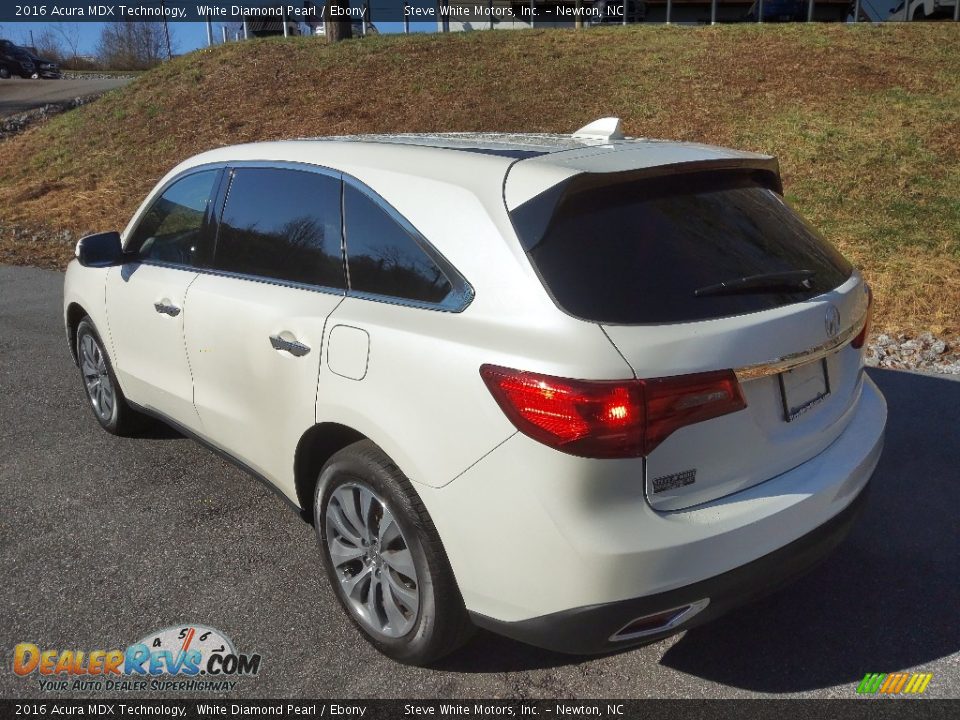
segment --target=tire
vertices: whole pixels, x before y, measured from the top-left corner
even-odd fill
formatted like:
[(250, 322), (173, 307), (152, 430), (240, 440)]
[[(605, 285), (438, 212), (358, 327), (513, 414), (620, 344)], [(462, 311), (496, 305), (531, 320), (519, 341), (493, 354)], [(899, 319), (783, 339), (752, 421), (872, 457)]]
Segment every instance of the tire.
[(315, 492), (314, 522), (328, 579), (344, 611), (366, 640), (386, 656), (405, 664), (425, 666), (457, 649), (469, 639), (474, 631), (434, 524), (409, 481), (384, 452), (368, 439), (353, 444), (334, 454), (322, 468)]
[(4, 67), (0, 67), (0, 79), (8, 79), (12, 76), (11, 75), (10, 71), (6, 68)]
[(76, 350), (81, 379), (94, 416), (103, 429), (112, 434), (122, 436), (131, 436), (142, 430), (146, 423), (146, 418), (129, 406), (117, 381), (110, 361), (99, 335), (89, 317), (84, 317), (79, 323), (76, 336)]

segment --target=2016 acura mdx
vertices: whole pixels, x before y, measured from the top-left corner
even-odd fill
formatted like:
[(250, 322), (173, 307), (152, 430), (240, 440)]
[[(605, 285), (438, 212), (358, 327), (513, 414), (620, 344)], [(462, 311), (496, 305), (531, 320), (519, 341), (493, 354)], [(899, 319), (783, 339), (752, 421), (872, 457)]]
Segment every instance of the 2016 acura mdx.
[(272, 486), (316, 527), (329, 580), (350, 618), (374, 646), (399, 661), (424, 664), (456, 648), (476, 625), (537, 645), (572, 652), (602, 652), (665, 636), (704, 621), (807, 569), (841, 540), (860, 506), (881, 450), (886, 418), (885, 400), (862, 369), (871, 295), (861, 275), (783, 200), (777, 162), (771, 157), (694, 144), (623, 138), (617, 121), (605, 118), (569, 136), (457, 134), (364, 136), (251, 144), (208, 151), (177, 166), (151, 192), (124, 232), (84, 237), (65, 276), (66, 331), (95, 417), (110, 433), (134, 434), (145, 416), (155, 416), (220, 451)]

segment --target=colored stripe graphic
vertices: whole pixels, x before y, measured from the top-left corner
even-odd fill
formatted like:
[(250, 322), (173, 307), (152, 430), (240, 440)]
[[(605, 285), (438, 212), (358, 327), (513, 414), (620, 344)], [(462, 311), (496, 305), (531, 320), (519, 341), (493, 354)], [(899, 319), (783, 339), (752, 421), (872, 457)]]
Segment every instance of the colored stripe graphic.
[(856, 692), (860, 694), (872, 694), (877, 692), (881, 684), (886, 677), (886, 674), (882, 673), (867, 673), (858, 687)]
[(859, 694), (873, 694), (877, 693), (884, 694), (923, 694), (933, 677), (933, 673), (913, 673), (900, 672), (891, 674), (879, 673), (867, 673), (855, 691)]
[(932, 679), (933, 675), (930, 673), (919, 673), (913, 675), (910, 682), (904, 692), (916, 694), (922, 694), (926, 689)]

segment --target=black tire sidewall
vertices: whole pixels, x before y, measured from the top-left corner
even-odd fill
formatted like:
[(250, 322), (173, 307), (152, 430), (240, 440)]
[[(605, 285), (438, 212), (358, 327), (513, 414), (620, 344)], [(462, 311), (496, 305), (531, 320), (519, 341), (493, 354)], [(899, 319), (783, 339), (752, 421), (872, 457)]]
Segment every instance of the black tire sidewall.
[[(444, 568), (432, 567), (423, 545), (427, 531), (401, 482), (378, 463), (361, 452), (351, 453), (349, 448), (335, 455), (325, 466), (319, 478), (314, 506), (314, 522), (326, 574), (342, 608), (367, 641), (387, 656), (404, 663), (419, 664), (433, 660), (436, 638), (438, 613), (447, 609), (437, 607), (435, 578)], [(325, 516), (327, 504), (334, 491), (345, 484), (365, 484), (384, 501), (399, 525), (413, 557), (420, 596), (418, 616), (415, 626), (403, 637), (391, 638), (373, 633), (357, 619), (342, 590), (327, 549)]]

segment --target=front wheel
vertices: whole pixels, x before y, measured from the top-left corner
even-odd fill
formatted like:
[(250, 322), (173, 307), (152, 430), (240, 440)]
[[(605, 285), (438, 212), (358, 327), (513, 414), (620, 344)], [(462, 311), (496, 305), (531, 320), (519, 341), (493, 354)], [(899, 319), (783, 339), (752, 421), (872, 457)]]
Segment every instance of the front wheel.
[(365, 439), (334, 454), (321, 471), (314, 506), (314, 518), (328, 576), (340, 604), (368, 642), (389, 657), (407, 664), (426, 665), (453, 651), (469, 639), (473, 629), (433, 522), (407, 478), (375, 444)]
[(117, 381), (110, 362), (101, 340), (89, 317), (84, 317), (79, 324), (76, 337), (77, 355), (84, 387), (95, 417), (101, 426), (110, 433), (117, 435), (131, 435), (141, 429), (145, 423), (145, 417), (133, 410), (128, 404)]

